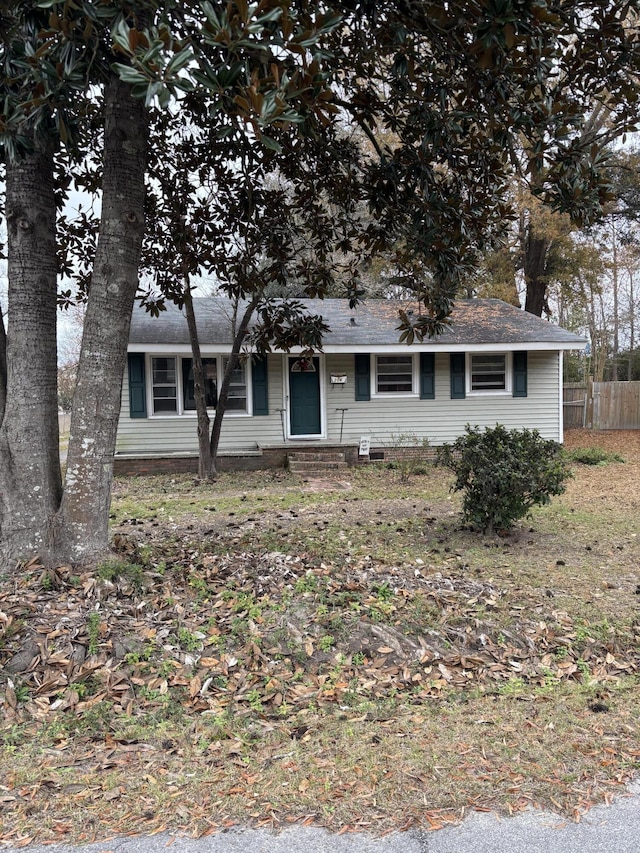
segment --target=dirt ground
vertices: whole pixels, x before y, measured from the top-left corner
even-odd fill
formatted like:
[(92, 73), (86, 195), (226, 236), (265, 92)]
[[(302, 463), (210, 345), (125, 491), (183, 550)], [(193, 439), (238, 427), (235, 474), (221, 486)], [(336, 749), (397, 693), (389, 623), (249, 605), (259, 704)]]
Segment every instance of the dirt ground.
[[(596, 431), (584, 429), (566, 431), (564, 445), (568, 451), (585, 447), (596, 447), (612, 454), (617, 454), (625, 460), (624, 464), (595, 467), (588, 477), (575, 478), (569, 485), (568, 494), (587, 503), (592, 500), (615, 506), (622, 494), (628, 507), (640, 510), (640, 430), (622, 430)], [(637, 517), (640, 528), (640, 511)]]
[(630, 461), (640, 461), (640, 430), (604, 430), (570, 429), (564, 433), (564, 445), (568, 451), (580, 447), (598, 447), (610, 453), (618, 453), (624, 457), (628, 457)]

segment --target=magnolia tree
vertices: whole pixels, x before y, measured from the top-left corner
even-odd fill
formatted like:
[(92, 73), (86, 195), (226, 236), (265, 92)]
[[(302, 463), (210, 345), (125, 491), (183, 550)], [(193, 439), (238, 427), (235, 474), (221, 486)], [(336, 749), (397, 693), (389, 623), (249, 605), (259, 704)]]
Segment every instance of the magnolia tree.
[[(145, 177), (148, 155), (148, 127), (152, 104), (162, 110), (183, 91), (201, 85), (209, 90), (211, 104), (252, 119), (254, 140), (272, 120), (289, 121), (289, 101), (305, 102), (305, 108), (314, 109), (308, 53), (331, 22), (313, 7), (309, 15), (297, 15), (282, 2), (263, 2), (258, 9), (240, 4), (219, 18), (213, 6), (183, 3), (54, 3), (44, 0), (40, 4), (11, 6), (2, 21), (3, 105), (2, 140), (6, 163), (5, 215), (8, 227), (8, 313), (0, 338), (0, 559), (5, 570), (17, 559), (37, 552), (50, 561), (83, 559), (106, 550), (113, 454), (131, 311), (137, 287), (145, 223)], [(101, 213), (94, 255), (87, 277), (87, 309), (72, 415), (67, 465), (63, 482), (58, 452), (56, 373), (56, 315), (59, 260), (56, 243), (56, 209), (69, 187), (69, 175), (78, 185), (100, 190)], [(97, 142), (100, 162), (98, 181), (91, 166)], [(247, 98), (261, 98), (258, 116)], [(134, 64), (145, 68), (142, 84)]]
[[(618, 130), (634, 122), (638, 41), (628, 22), (636, 20), (637, 0), (523, 4), (509, 0), (497, 7), (454, 2), (334, 2), (264, 0), (260, 3), (118, 2), (37, 0), (3, 7), (0, 52), (3, 72), (0, 129), (6, 170), (4, 211), (8, 227), (8, 311), (0, 329), (0, 552), (4, 571), (34, 552), (51, 561), (85, 559), (106, 550), (112, 464), (130, 318), (147, 234), (145, 203), (150, 189), (159, 195), (157, 209), (181, 203), (150, 170), (177, 141), (159, 119), (180, 111), (208, 137), (211, 148), (201, 170), (204, 185), (213, 176), (227, 208), (219, 215), (248, 238), (236, 256), (233, 289), (257, 309), (263, 297), (264, 265), (276, 264), (275, 279), (294, 272), (306, 292), (322, 296), (335, 271), (323, 241), (343, 255), (388, 252), (422, 308), (398, 317), (402, 341), (439, 332), (446, 323), (461, 280), (490, 235), (510, 216), (508, 180), (515, 167), (537, 177), (532, 187), (539, 199), (585, 218), (598, 210), (607, 190), (598, 159), (598, 141), (585, 132), (585, 117), (596, 99), (611, 99), (610, 124)], [(87, 295), (86, 319), (72, 417), (68, 462), (63, 480), (58, 459), (55, 320), (60, 272), (79, 272)], [(101, 211), (94, 251), (79, 265), (70, 251), (83, 243), (80, 228), (59, 240), (60, 206), (72, 186), (101, 192)], [(287, 258), (262, 256), (247, 266), (259, 273), (242, 279), (240, 257), (250, 258), (254, 233), (277, 227), (280, 204)], [(367, 214), (362, 224), (338, 232), (326, 212), (337, 201), (340, 210), (357, 203)], [(303, 316), (274, 317), (260, 312), (263, 346), (280, 329), (291, 335)], [(287, 200), (265, 206), (254, 194), (270, 192), (267, 177), (274, 170), (286, 183)], [(317, 235), (316, 245), (296, 270), (296, 239), (305, 232)], [(337, 144), (355, 128), (368, 139), (366, 148)], [(188, 210), (184, 225), (210, 229), (205, 215), (194, 225)], [(331, 144), (334, 159), (310, 154)], [(289, 215), (290, 198), (298, 202), (299, 216)]]

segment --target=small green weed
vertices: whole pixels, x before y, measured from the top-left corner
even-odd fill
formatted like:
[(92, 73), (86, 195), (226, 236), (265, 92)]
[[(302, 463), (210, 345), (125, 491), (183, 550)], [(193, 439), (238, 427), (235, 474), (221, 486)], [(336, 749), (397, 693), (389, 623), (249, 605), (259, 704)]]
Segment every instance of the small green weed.
[(253, 620), (261, 618), (262, 610), (261, 606), (256, 600), (252, 593), (239, 593), (233, 606), (232, 609), (234, 613), (242, 613), (248, 618)]
[(586, 685), (590, 685), (592, 678), (591, 671), (590, 667), (588, 663), (582, 659), (577, 659), (576, 664), (577, 668), (581, 675), (582, 682)]
[(203, 637), (200, 634), (200, 632), (191, 632), (187, 627), (179, 627), (176, 631), (176, 637), (181, 648), (186, 651), (193, 652), (200, 649)]
[(28, 685), (24, 684), (18, 684), (15, 688), (16, 701), (20, 704), (26, 703), (30, 697), (30, 693)]
[(577, 621), (575, 629), (576, 642), (579, 646), (583, 646), (589, 642), (604, 642), (610, 639), (611, 635), (615, 633), (614, 627), (609, 623), (608, 619), (604, 619), (598, 622), (587, 623), (581, 620)]
[(500, 685), (497, 690), (497, 693), (502, 696), (520, 696), (528, 690), (528, 686), (524, 679), (520, 676), (516, 676), (509, 679)]
[(9, 747), (12, 754), (19, 747), (26, 742), (28, 742), (29, 737), (29, 733), (25, 726), (16, 724), (12, 724), (10, 728), (6, 729), (0, 733), (0, 746)]
[(310, 571), (298, 578), (294, 588), (296, 593), (301, 594), (319, 592), (321, 585), (319, 578)]
[(254, 712), (259, 713), (263, 711), (262, 696), (259, 690), (253, 689), (247, 693), (247, 700), (249, 703), (250, 707)]
[(140, 590), (143, 585), (143, 567), (135, 563), (130, 563), (125, 560), (115, 558), (111, 558), (98, 565), (96, 572), (98, 577), (105, 581), (115, 582), (122, 579), (131, 584), (136, 590)]
[(110, 702), (102, 701), (97, 703), (87, 710), (76, 722), (77, 731), (81, 733), (90, 734), (96, 734), (101, 732), (110, 731), (114, 715), (113, 707)]
[(99, 691), (101, 686), (101, 682), (94, 674), (81, 681), (77, 681), (72, 684), (72, 688), (81, 700), (87, 698), (87, 697), (96, 695)]
[(156, 649), (156, 645), (151, 642), (146, 642), (140, 651), (132, 652), (125, 655), (125, 662), (129, 665), (136, 665), (141, 663), (150, 661), (151, 660)]
[(586, 465), (605, 465), (613, 462), (620, 463), (626, 462), (623, 457), (616, 453), (610, 453), (598, 447), (586, 447), (584, 448), (576, 448), (566, 453), (570, 461)]
[(324, 652), (328, 652), (336, 643), (335, 637), (332, 635), (325, 635), (319, 638), (318, 645), (319, 649)]
[(395, 595), (394, 591), (386, 581), (382, 583), (372, 585), (372, 591), (380, 601), (389, 601), (393, 599)]
[(89, 656), (93, 656), (97, 654), (99, 649), (100, 629), (100, 625), (101, 619), (98, 611), (91, 611), (87, 616), (86, 624), (88, 640), (87, 652)]
[(540, 671), (543, 678), (542, 682), (535, 689), (534, 694), (540, 696), (545, 696), (556, 691), (561, 683), (560, 679), (549, 669), (543, 666)]
[(210, 592), (206, 581), (201, 577), (193, 574), (189, 579), (189, 586), (195, 591), (198, 598), (204, 601), (208, 599)]

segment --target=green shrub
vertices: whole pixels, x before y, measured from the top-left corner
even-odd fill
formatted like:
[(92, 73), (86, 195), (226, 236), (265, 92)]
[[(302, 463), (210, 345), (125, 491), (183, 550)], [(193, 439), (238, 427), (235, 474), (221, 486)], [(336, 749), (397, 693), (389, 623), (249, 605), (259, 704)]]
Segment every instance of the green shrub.
[(545, 440), (534, 430), (508, 430), (502, 425), (482, 430), (467, 425), (464, 434), (451, 444), (444, 445), (438, 452), (438, 463), (452, 470), (456, 476), (453, 491), (464, 490), (463, 511), (465, 520), (486, 532), (511, 528), (517, 520), (525, 516), (532, 506), (548, 504), (551, 496), (564, 493), (566, 480), (570, 476), (561, 446), (557, 442)]

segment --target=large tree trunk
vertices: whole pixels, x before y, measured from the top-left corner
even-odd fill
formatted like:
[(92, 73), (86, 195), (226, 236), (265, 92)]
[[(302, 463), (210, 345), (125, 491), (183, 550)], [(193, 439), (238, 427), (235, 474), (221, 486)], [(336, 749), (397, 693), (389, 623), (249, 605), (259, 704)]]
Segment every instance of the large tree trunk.
[(535, 236), (531, 222), (529, 223), (526, 236), (524, 256), (524, 274), (526, 285), (525, 311), (541, 317), (547, 306), (547, 286), (546, 265), (550, 242), (546, 237)]
[(101, 221), (87, 308), (72, 414), (67, 466), (55, 556), (68, 560), (82, 560), (105, 552), (108, 547), (108, 523), (115, 443), (132, 308), (138, 282), (138, 272), (144, 228), (145, 172), (147, 137), (147, 114), (142, 100), (132, 98), (130, 87), (113, 77), (107, 85), (105, 113), (104, 160)]
[(629, 268), (629, 304), (630, 308), (629, 315), (629, 348), (628, 371), (628, 380), (632, 382), (633, 374), (635, 343), (635, 298), (634, 293), (633, 270)]
[(613, 343), (612, 374), (611, 378), (614, 382), (619, 380), (619, 360), (620, 338), (619, 284), (619, 271), (618, 246), (615, 222), (612, 225), (612, 272), (613, 324)]
[(0, 310), (0, 425), (3, 423), (6, 399), (7, 373), (7, 351), (6, 332), (2, 313)]
[(60, 504), (61, 484), (57, 406), (56, 318), (57, 270), (55, 238), (56, 212), (53, 179), (53, 153), (48, 143), (36, 139), (33, 152), (18, 160), (6, 163), (6, 214), (8, 229), (8, 308), (6, 333), (3, 325), (0, 335), (0, 486), (0, 575), (18, 561), (36, 553), (48, 554), (51, 544), (52, 522)]

